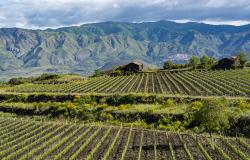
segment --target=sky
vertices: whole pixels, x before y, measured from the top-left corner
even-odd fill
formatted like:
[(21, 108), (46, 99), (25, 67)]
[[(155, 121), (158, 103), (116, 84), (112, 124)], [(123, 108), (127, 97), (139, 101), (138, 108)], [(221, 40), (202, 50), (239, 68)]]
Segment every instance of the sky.
[(138, 23), (143, 22), (165, 20), (170, 20), (182, 23), (191, 21), (219, 25), (219, 24), (236, 25), (236, 26), (248, 24), (250, 23), (250, 0), (0, 0), (0, 27), (14, 27), (34, 29), (59, 28), (60, 27), (69, 26), (108, 21), (131, 22)]

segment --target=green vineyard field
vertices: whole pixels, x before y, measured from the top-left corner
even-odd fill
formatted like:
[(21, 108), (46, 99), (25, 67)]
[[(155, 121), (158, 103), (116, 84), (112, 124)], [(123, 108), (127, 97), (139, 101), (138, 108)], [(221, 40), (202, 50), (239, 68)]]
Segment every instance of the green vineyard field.
[(246, 138), (239, 138), (215, 137), (212, 139), (204, 135), (198, 135), (187, 133), (182, 133), (168, 132), (156, 130), (149, 130), (130, 127), (97, 125), (79, 124), (70, 124), (62, 122), (45, 122), (8, 117), (10, 118), (0, 118), (0, 159), (8, 159), (12, 160), (17, 159), (25, 160), (32, 159), (52, 159), (56, 160), (65, 159), (71, 160), (78, 159), (123, 159), (121, 160), (140, 159), (146, 160), (151, 159), (174, 159), (178, 160), (183, 159), (195, 159), (200, 160), (217, 159), (248, 159), (250, 155), (250, 140)]
[(212, 71), (196, 71), (174, 72), (143, 73), (135, 74), (127, 76), (112, 77), (106, 76), (99, 77), (95, 78), (90, 78), (86, 80), (80, 81), (61, 84), (25, 84), (12, 87), (5, 89), (6, 92), (23, 93), (41, 92), (52, 93), (103, 93), (113, 94), (142, 93), (154, 94), (177, 95), (205, 96), (229, 96), (250, 97), (250, 69), (245, 69), (243, 70)]

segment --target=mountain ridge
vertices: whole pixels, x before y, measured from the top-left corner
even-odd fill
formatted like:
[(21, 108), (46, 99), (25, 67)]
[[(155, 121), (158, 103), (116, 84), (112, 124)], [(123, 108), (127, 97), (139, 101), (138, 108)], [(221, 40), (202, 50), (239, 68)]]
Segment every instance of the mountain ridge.
[(168, 21), (159, 21), (157, 22), (129, 23), (130, 22), (104, 22), (100, 23), (86, 24), (79, 26), (66, 27), (55, 29), (35, 30), (16, 28), (0, 28), (0, 71), (11, 72), (18, 69), (28, 70), (35, 67), (61, 72), (63, 68), (70, 68), (62, 71), (76, 72), (87, 75), (93, 73), (94, 70), (108, 65), (112, 67), (112, 62), (119, 61), (126, 63), (135, 59), (144, 61), (147, 63), (160, 66), (168, 59), (179, 62), (184, 62), (193, 55), (200, 56), (206, 54), (212, 57), (219, 58), (230, 56), (240, 51), (250, 52), (250, 25), (239, 26), (221, 25), (212, 25), (192, 22), (186, 23), (179, 23)]

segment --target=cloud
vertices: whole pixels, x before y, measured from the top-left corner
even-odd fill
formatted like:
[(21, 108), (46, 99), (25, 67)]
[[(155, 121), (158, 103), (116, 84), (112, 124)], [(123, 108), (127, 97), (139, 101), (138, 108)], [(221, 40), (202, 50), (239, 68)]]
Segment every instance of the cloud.
[(208, 24), (219, 25), (229, 25), (240, 26), (250, 24), (250, 21), (244, 20), (227, 21), (226, 21), (219, 19), (208, 19), (199, 21), (195, 20), (187, 19), (180, 19), (178, 20), (170, 20), (178, 23), (180, 23), (195, 22)]
[(123, 0), (0, 0), (0, 27), (11, 27), (34, 28), (39, 28), (41, 29), (50, 27), (55, 28), (65, 26), (77, 25), (85, 23), (109, 21), (120, 21), (133, 22), (165, 20), (188, 20), (218, 24), (226, 24), (239, 25), (248, 23), (250, 20), (250, 0), (198, 0), (131, 0), (127, 1)]

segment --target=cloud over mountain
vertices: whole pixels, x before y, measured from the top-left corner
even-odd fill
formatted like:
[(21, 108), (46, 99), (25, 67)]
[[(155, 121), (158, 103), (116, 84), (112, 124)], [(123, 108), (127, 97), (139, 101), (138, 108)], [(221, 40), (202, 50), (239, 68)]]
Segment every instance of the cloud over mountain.
[(238, 25), (249, 23), (250, 19), (249, 13), (250, 13), (250, 0), (202, 0), (198, 1), (194, 0), (131, 0), (127, 1), (121, 0), (0, 0), (0, 27), (12, 27), (35, 28), (39, 28), (56, 27), (76, 25), (84, 23), (94, 22), (113, 21), (142, 22), (140, 21), (155, 21), (164, 19), (171, 20), (185, 20), (198, 21), (210, 23), (220, 23)]

